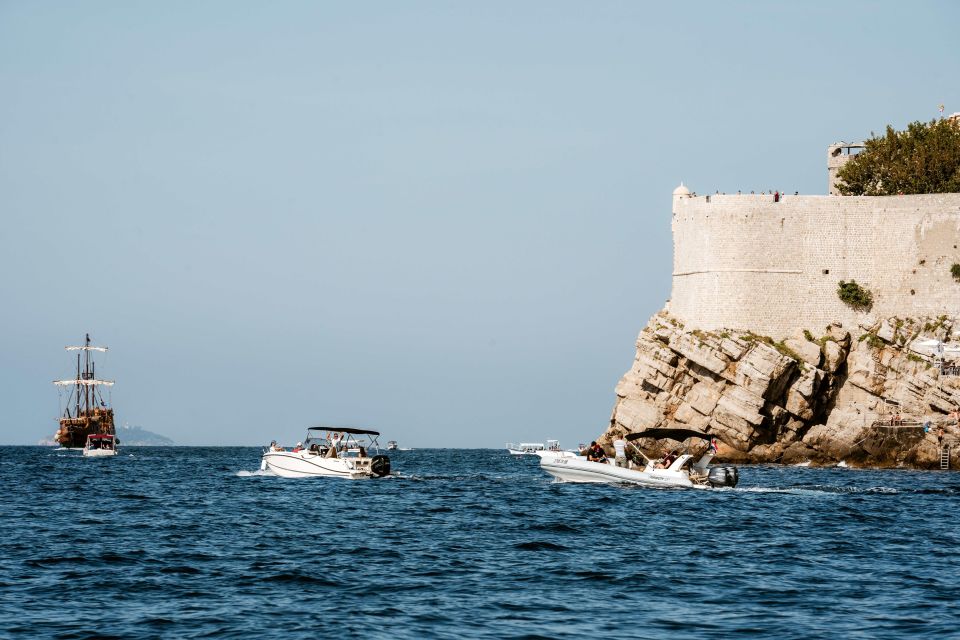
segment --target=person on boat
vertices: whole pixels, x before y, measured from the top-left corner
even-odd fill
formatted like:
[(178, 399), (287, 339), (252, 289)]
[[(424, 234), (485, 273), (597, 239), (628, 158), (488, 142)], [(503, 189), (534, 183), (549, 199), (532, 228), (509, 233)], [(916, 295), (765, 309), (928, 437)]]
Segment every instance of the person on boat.
[(655, 466), (655, 468), (660, 469), (665, 469), (669, 468), (676, 459), (676, 457), (672, 452), (668, 452)]
[(613, 442), (613, 446), (615, 451), (615, 465), (618, 467), (627, 467), (626, 450), (626, 441), (622, 435), (617, 437)]
[(597, 462), (606, 462), (606, 456), (603, 449), (596, 441), (592, 441), (587, 457), (588, 461)]
[(296, 446), (291, 450), (295, 453), (302, 451), (303, 447), (301, 442), (297, 442)]

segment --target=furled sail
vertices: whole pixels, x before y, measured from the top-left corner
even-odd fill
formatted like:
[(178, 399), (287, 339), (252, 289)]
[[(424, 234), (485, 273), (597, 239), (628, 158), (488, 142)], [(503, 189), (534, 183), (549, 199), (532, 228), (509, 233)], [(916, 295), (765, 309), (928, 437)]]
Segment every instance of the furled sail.
[(57, 380), (52, 382), (58, 386), (70, 386), (74, 385), (89, 386), (96, 386), (101, 385), (108, 386), (112, 386), (116, 383), (114, 381), (91, 379), (70, 379), (66, 380)]

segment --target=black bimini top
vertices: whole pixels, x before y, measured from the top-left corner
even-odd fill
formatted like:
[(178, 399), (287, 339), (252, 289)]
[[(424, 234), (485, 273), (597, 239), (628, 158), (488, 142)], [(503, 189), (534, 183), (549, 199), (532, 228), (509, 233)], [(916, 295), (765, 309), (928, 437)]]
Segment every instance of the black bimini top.
[(362, 435), (373, 435), (380, 436), (379, 432), (371, 430), (343, 427), (336, 427), (318, 426), (316, 427), (309, 427), (307, 431), (327, 431), (339, 433), (344, 433)]
[(700, 432), (686, 429), (666, 428), (653, 428), (638, 433), (628, 434), (625, 439), (632, 441), (643, 438), (666, 439), (681, 441), (691, 438), (709, 439), (714, 436)]

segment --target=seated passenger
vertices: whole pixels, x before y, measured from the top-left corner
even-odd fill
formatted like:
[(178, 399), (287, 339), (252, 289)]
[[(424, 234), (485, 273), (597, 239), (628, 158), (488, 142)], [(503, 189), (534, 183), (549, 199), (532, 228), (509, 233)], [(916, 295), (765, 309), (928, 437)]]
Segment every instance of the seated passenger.
[(292, 450), (294, 453), (299, 452), (302, 450), (302, 442), (298, 442)]
[(588, 461), (599, 462), (606, 462), (606, 456), (604, 450), (596, 441), (592, 441), (587, 457)]

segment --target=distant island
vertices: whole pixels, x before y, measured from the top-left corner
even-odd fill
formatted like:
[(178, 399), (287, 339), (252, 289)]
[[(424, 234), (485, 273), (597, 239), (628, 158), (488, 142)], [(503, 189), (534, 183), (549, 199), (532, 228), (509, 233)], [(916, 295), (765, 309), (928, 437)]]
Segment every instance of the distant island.
[[(150, 431), (138, 426), (133, 426), (125, 425), (116, 429), (116, 434), (121, 446), (172, 446), (176, 444), (172, 439)], [(37, 443), (42, 446), (56, 446), (57, 442), (52, 438), (44, 438)]]
[(132, 446), (171, 446), (175, 444), (173, 440), (165, 436), (160, 435), (145, 429), (139, 426), (132, 426), (124, 425), (116, 430), (117, 437), (119, 438), (121, 445)]

